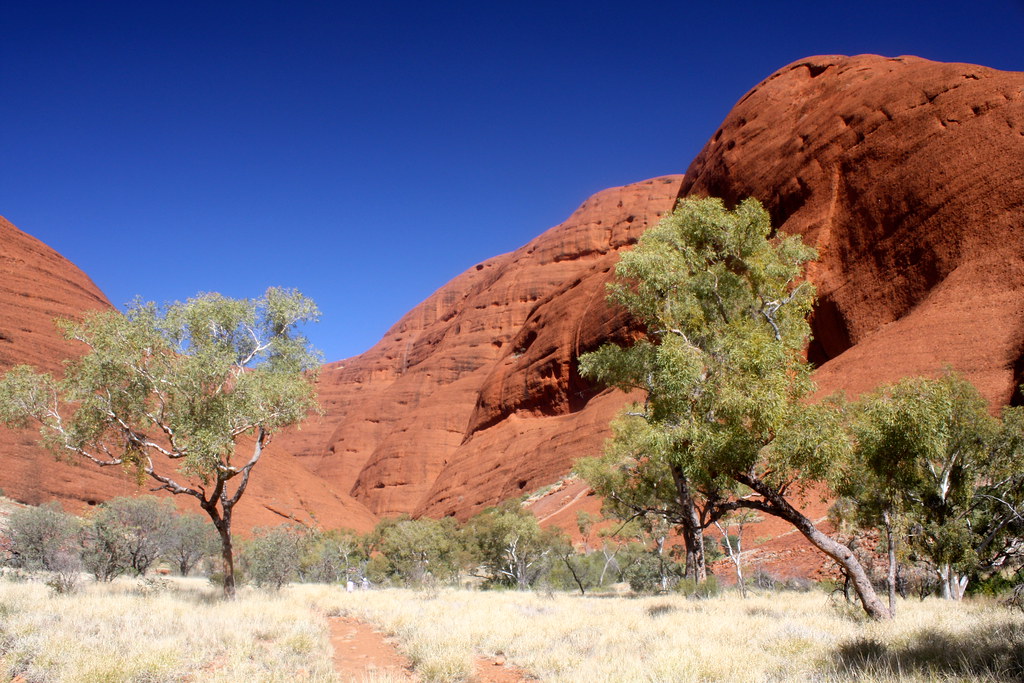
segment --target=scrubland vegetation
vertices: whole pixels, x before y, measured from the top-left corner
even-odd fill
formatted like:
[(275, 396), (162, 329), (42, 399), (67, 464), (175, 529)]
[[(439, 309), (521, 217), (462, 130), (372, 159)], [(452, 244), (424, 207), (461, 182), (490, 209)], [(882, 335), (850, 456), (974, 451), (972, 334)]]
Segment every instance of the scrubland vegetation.
[(350, 595), (311, 587), (299, 594), (332, 613), (358, 616), (396, 635), (402, 648), (422, 672), (437, 680), (457, 680), (471, 672), (472, 654), (503, 655), (543, 681), (847, 681), (1018, 680), (1024, 675), (1024, 618), (987, 600), (950, 607), (938, 599), (901, 603), (903, 613), (897, 621), (869, 622), (843, 601), (837, 602), (821, 591), (763, 593), (743, 600), (735, 591), (712, 599), (696, 600), (677, 595), (637, 597), (585, 597), (564, 594), (446, 591), (431, 593), (396, 590)]
[(734, 590), (710, 599), (693, 599), (677, 594), (646, 596), (586, 596), (549, 592), (385, 589), (348, 593), (341, 586), (291, 585), (280, 591), (242, 589), (234, 600), (225, 600), (216, 588), (198, 579), (128, 580), (88, 584), (73, 595), (56, 595), (40, 582), (0, 580), (0, 675), (27, 681), (333, 681), (328, 619), (335, 616), (357, 617), (390, 635), (424, 681), (469, 681), (477, 656), (500, 657), (543, 681), (1003, 681), (1024, 679), (1024, 615), (986, 598), (954, 604), (934, 598), (902, 601), (898, 620), (868, 622), (857, 609), (819, 590), (760, 592), (743, 599)]
[[(851, 403), (840, 397), (815, 402), (807, 349), (814, 292), (802, 269), (816, 254), (796, 237), (773, 235), (767, 213), (751, 199), (728, 211), (719, 199), (687, 200), (621, 257), (610, 298), (647, 327), (647, 337), (627, 348), (608, 344), (580, 357), (583, 377), (643, 396), (615, 421), (606, 454), (577, 463), (577, 472), (603, 497), (609, 526), (581, 514), (575, 544), (560, 530), (545, 529), (515, 500), (468, 519), (385, 519), (369, 534), (284, 525), (257, 530), (236, 544), (230, 518), (271, 432), (300, 420), (312, 406), (311, 349), (290, 327), (317, 314), (313, 304), (296, 293), (274, 290), (255, 303), (207, 295), (163, 310), (148, 306), (64, 326), (92, 349), (60, 383), (22, 366), (0, 379), (0, 420), (16, 426), (41, 421), (48, 446), (103, 465), (125, 465), (170, 493), (195, 497), (212, 524), (174, 514), (167, 502), (145, 497), (107, 501), (82, 521), (53, 506), (14, 511), (1, 538), (8, 581), (0, 581), (0, 663), (8, 675), (30, 681), (332, 680), (328, 626), (330, 616), (355, 616), (391, 634), (425, 681), (468, 681), (478, 655), (502, 657), (538, 679), (556, 681), (845, 681), (1024, 680), (1024, 481), (1024, 408), (1010, 406), (996, 418), (973, 386), (951, 370), (936, 378), (907, 378)], [(776, 590), (778, 583), (744, 551), (743, 528), (765, 514), (784, 520), (833, 562), (840, 589)], [(793, 494), (816, 487), (830, 491), (835, 502), (828, 527), (795, 508)], [(732, 560), (740, 586), (723, 591), (711, 564), (722, 556)], [(204, 563), (208, 582), (153, 577), (158, 562), (185, 575)], [(182, 484), (153, 464), (163, 456), (202, 484)], [(257, 442), (244, 464), (231, 462), (243, 433)]]
[[(386, 519), (373, 532), (311, 531), (288, 525), (262, 529), (239, 544), (242, 589), (234, 600), (225, 598), (217, 584), (217, 544), (206, 524), (192, 531), (207, 539), (207, 556), (198, 562), (203, 577), (169, 576), (180, 568), (174, 549), (182, 531), (169, 508), (149, 498), (110, 501), (82, 520), (49, 506), (14, 510), (7, 519), (6, 568), (0, 583), (0, 674), (26, 681), (338, 680), (331, 663), (330, 618), (344, 616), (364, 620), (390, 636), (424, 681), (469, 681), (477, 657), (499, 657), (541, 681), (841, 681), (1024, 680), (1024, 613), (1001, 597), (976, 594), (960, 601), (942, 600), (934, 571), (918, 572), (901, 556), (902, 597), (895, 620), (873, 621), (844, 596), (840, 587), (778, 581), (762, 567), (746, 566), (747, 599), (734, 587), (722, 587), (714, 576), (699, 585), (688, 579), (676, 553), (651, 539), (642, 525), (618, 525), (619, 534), (595, 533), (592, 519), (580, 516), (581, 546), (574, 549), (560, 533), (540, 531), (535, 518), (513, 505), (496, 508), (460, 526), (453, 520)], [(864, 566), (884, 566), (885, 548), (858, 549)], [(144, 567), (135, 568), (129, 549), (152, 547)], [(98, 523), (115, 543), (96, 545)], [(708, 556), (721, 555), (725, 543), (708, 541)], [(872, 574), (876, 585), (885, 585), (885, 570)], [(372, 590), (359, 589), (363, 577), (372, 577)], [(78, 569), (68, 569), (69, 558), (79, 558)], [(95, 568), (119, 567), (116, 573), (97, 572)], [(146, 509), (149, 518), (127, 513)], [(99, 562), (102, 549), (114, 554)], [(345, 590), (350, 578), (358, 590)]]
[(280, 595), (251, 595), (236, 601), (225, 601), (206, 580), (118, 580), (108, 583), (90, 583), (72, 594), (57, 595), (40, 582), (14, 582), (0, 580), (0, 672), (8, 677), (32, 682), (167, 681), (199, 680), (218, 681), (253, 681), (334, 680), (326, 621), (311, 614), (307, 605)]

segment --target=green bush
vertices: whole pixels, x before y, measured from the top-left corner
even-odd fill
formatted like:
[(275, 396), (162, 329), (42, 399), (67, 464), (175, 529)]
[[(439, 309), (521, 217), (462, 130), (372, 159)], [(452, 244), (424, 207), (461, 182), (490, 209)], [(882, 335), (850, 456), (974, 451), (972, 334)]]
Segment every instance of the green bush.
[(707, 579), (702, 582), (697, 582), (690, 578), (684, 578), (677, 583), (675, 587), (676, 591), (690, 598), (701, 599), (705, 599), (717, 596), (722, 592), (717, 577), (712, 574), (708, 574)]
[(54, 571), (67, 564), (69, 555), (79, 556), (79, 542), (78, 537), (80, 526), (78, 519), (64, 512), (56, 501), (42, 506), (21, 508), (12, 511), (8, 519), (8, 527), (10, 538), (10, 556), (8, 562), (14, 567), (32, 570), (43, 569)]
[(252, 582), (257, 586), (278, 590), (286, 584), (297, 579), (304, 545), (304, 531), (295, 525), (286, 525), (274, 527), (255, 528), (253, 538), (243, 545), (242, 564)]

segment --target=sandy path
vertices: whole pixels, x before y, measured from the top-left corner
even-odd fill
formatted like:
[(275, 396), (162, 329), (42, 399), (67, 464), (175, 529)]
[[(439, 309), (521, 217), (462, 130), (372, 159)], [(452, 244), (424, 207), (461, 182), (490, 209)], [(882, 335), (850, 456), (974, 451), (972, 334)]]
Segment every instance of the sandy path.
[[(331, 643), (334, 649), (334, 666), (344, 683), (360, 682), (375, 676), (397, 681), (420, 682), (420, 678), (413, 672), (410, 664), (383, 635), (364, 622), (348, 617), (330, 618)], [(503, 659), (478, 658), (473, 680), (477, 683), (519, 683), (528, 679), (517, 668), (506, 666)]]
[(334, 666), (344, 683), (352, 681), (361, 681), (366, 677), (373, 675), (389, 675), (396, 680), (419, 681), (419, 677), (412, 673), (412, 667), (408, 660), (397, 652), (396, 648), (386, 640), (384, 636), (365, 623), (352, 618), (338, 617), (330, 619), (331, 641), (334, 651)]

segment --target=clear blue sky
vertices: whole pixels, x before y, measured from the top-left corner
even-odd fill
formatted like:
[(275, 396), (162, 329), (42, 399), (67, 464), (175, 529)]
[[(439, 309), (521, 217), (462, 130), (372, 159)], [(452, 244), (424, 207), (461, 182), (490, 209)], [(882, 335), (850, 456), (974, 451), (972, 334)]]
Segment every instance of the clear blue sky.
[(455, 275), (487, 258), (516, 248), (565, 218), (584, 198), (603, 188), (683, 171), (737, 99), (776, 68), (812, 54), (906, 54), (1024, 71), (1024, 2), (684, 2), (484, 2), (176, 1), (66, 2), (10, 0), (0, 8), (0, 214), (76, 262), (118, 306), (138, 295), (157, 301), (184, 299), (202, 290), (254, 297), (271, 285), (297, 287), (320, 303), (324, 321), (308, 332), (330, 361), (369, 349), (399, 317)]

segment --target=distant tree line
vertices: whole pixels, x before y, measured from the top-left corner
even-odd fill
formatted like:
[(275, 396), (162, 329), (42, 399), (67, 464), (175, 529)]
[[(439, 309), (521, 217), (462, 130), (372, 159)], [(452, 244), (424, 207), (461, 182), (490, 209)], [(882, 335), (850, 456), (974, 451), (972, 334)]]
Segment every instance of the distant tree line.
[[(562, 529), (542, 529), (536, 517), (515, 500), (485, 511), (461, 524), (451, 517), (439, 519), (399, 517), (382, 520), (372, 531), (362, 534), (346, 529), (312, 529), (293, 523), (254, 529), (250, 537), (235, 542), (240, 550), (236, 580), (274, 590), (292, 582), (332, 583), (357, 587), (408, 587), (471, 586), (486, 589), (543, 589), (587, 592), (626, 582), (636, 591), (661, 591), (677, 588), (684, 574), (678, 551), (666, 542), (665, 529), (635, 522), (598, 525), (599, 520), (581, 512), (577, 521), (581, 542), (574, 545)], [(96, 581), (107, 582), (121, 576), (144, 576), (156, 568), (188, 577), (199, 569), (216, 584), (224, 579), (217, 558), (220, 545), (216, 531), (198, 514), (179, 514), (168, 499), (145, 496), (116, 498), (99, 505), (84, 519), (64, 512), (57, 503), (13, 510), (0, 537), (3, 565), (16, 570), (50, 572), (52, 585), (60, 591), (75, 589), (81, 575), (90, 574)], [(711, 556), (720, 558), (721, 552), (711, 547)]]

